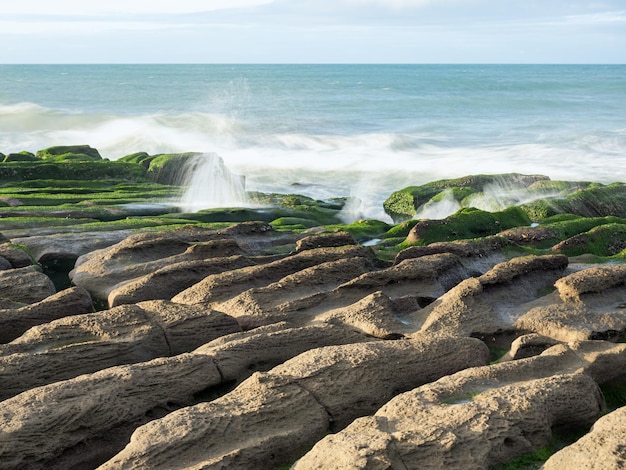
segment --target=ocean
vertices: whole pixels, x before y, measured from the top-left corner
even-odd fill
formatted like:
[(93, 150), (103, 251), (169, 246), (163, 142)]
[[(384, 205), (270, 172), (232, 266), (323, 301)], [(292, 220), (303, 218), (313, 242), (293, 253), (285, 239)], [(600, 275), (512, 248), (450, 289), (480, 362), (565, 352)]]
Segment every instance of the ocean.
[(605, 182), (626, 181), (626, 65), (0, 65), (0, 153), (34, 151), (54, 145), (88, 144), (98, 149), (104, 158), (115, 159), (134, 152), (162, 153), (195, 151), (219, 154), (230, 171), (245, 176), (247, 190), (304, 194), (318, 199), (351, 196), (352, 217), (387, 219), (381, 205), (391, 192), (406, 186), (472, 174), (516, 173), (541, 174), (557, 179)]

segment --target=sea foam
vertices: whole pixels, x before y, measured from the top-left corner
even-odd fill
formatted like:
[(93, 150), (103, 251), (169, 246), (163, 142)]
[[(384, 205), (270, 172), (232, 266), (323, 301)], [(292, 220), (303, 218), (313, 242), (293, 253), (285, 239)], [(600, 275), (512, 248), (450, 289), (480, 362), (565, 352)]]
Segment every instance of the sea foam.
[[(546, 175), (553, 179), (598, 181), (604, 183), (626, 180), (626, 136), (622, 111), (626, 106), (623, 66), (308, 66), (201, 66), (43, 66), (4, 66), (0, 82), (0, 152), (33, 151), (55, 145), (88, 144), (98, 149), (103, 156), (112, 160), (140, 150), (152, 154), (192, 151), (218, 154), (231, 173), (244, 176), (247, 190), (290, 193), (297, 192), (316, 198), (346, 197), (350, 199), (343, 213), (345, 219), (386, 218), (381, 205), (392, 192), (402, 187), (473, 174), (517, 173)], [(455, 210), (451, 200), (443, 198), (433, 216)], [(493, 192), (474, 204), (488, 206), (503, 195)]]

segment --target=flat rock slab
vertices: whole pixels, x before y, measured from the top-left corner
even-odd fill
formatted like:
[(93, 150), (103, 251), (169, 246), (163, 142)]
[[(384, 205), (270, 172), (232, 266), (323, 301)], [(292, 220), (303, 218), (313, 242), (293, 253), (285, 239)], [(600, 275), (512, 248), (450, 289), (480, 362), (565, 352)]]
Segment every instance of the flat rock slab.
[(98, 250), (103, 249), (120, 242), (134, 233), (129, 230), (107, 231), (87, 232), (74, 229), (71, 233), (55, 233), (43, 235), (38, 235), (28, 236), (12, 239), (14, 243), (26, 246), (36, 261), (40, 261), (43, 258), (55, 258), (60, 257), (76, 259), (91, 252)]
[(626, 280), (626, 266), (612, 266), (590, 267), (562, 277), (555, 282), (556, 291), (541, 305), (529, 309), (514, 322), (517, 329), (531, 331), (561, 341), (578, 341), (590, 339), (614, 339), (626, 330), (626, 291), (624, 287)]
[(124, 304), (130, 304), (148, 300), (162, 299), (169, 300), (177, 294), (199, 282), (207, 276), (245, 267), (254, 264), (252, 260), (235, 254), (234, 256), (210, 258), (205, 260), (185, 261), (171, 264), (139, 278), (131, 280), (113, 288), (108, 297), (109, 308)]
[[(0, 440), (0, 468), (12, 468), (26, 465), (30, 468), (64, 468), (73, 466), (88, 467), (86, 462), (108, 460), (126, 445), (129, 436), (117, 429), (126, 426), (139, 426), (153, 417), (153, 413), (161, 413), (194, 404), (195, 396), (220, 385), (247, 378), (252, 371), (279, 364), (309, 349), (329, 345), (368, 341), (367, 337), (337, 325), (321, 325), (292, 329), (284, 326), (280, 329), (261, 328), (254, 331), (229, 334), (211, 342), (192, 352), (135, 364), (117, 366), (28, 390), (1, 403)], [(44, 434), (48, 436), (43, 443), (31, 438)], [(104, 441), (108, 442), (108, 446), (99, 445)]]
[(362, 257), (368, 260), (373, 260), (374, 255), (371, 249), (359, 246), (319, 248), (307, 250), (267, 263), (208, 276), (201, 281), (172, 298), (172, 301), (187, 304), (205, 303), (211, 305), (229, 300), (247, 290), (256, 287), (263, 287), (304, 269), (310, 268), (326, 262), (358, 257)]
[(532, 302), (545, 295), (544, 291), (550, 289), (554, 283), (564, 275), (568, 262), (567, 257), (560, 255), (519, 257), (496, 265), (484, 274), (475, 278), (469, 278), (461, 282), (423, 310), (416, 314), (416, 323), (421, 325), (421, 330), (426, 332), (465, 336), (477, 333), (491, 333), (501, 330), (511, 330), (516, 319), (526, 312), (528, 303)]
[(228, 237), (228, 232), (224, 233), (213, 230), (194, 228), (182, 228), (171, 232), (161, 233), (141, 233), (129, 236), (120, 242), (107, 248), (91, 252), (78, 258), (75, 268), (70, 272), (70, 278), (74, 284), (82, 286), (98, 298), (107, 299), (112, 289), (118, 284), (150, 274), (159, 269), (184, 261), (190, 261), (241, 254), (243, 251), (232, 237)]

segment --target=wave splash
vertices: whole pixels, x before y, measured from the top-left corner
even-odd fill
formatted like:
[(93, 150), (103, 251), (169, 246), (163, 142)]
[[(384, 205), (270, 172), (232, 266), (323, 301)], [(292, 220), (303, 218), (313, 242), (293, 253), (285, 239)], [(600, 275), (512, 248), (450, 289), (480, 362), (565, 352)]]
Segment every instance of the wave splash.
[[(519, 173), (526, 174), (543, 174), (553, 179), (598, 181), (604, 183), (626, 180), (626, 130), (623, 126), (604, 129), (568, 130), (532, 137), (494, 135), (492, 139), (470, 139), (464, 134), (449, 134), (443, 128), (419, 129), (391, 128), (369, 129), (364, 132), (346, 128), (327, 133), (315, 126), (291, 126), (220, 109), (207, 112), (197, 110), (161, 111), (149, 113), (84, 112), (50, 108), (29, 102), (8, 105), (0, 103), (0, 151), (6, 153), (24, 150), (34, 151), (56, 145), (88, 144), (98, 149), (105, 158), (115, 159), (139, 151), (155, 154), (200, 151), (214, 152), (225, 159), (218, 165), (208, 157), (197, 161), (189, 172), (188, 191), (181, 204), (188, 210), (246, 204), (243, 177), (227, 176), (224, 169), (245, 175), (245, 188), (252, 191), (289, 193), (295, 191), (316, 199), (349, 197), (342, 216), (347, 222), (363, 218), (389, 220), (381, 205), (392, 192), (404, 187), (473, 174)], [(489, 207), (509, 193), (498, 188), (488, 188), (484, 198), (472, 202), (476, 206)], [(427, 217), (445, 216), (458, 207), (454, 201), (444, 197), (438, 207), (428, 207)]]
[(195, 155), (187, 162), (183, 170), (184, 178), (183, 184), (186, 188), (178, 206), (185, 212), (195, 212), (203, 209), (229, 207), (240, 207), (248, 204), (245, 188), (245, 177), (232, 173), (225, 165), (223, 160), (219, 155), (212, 153)]

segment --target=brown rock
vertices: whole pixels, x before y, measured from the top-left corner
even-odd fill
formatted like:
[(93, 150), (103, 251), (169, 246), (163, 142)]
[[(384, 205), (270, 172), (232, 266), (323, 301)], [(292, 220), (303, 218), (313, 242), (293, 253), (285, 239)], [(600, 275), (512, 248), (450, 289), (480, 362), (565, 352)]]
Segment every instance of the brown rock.
[(93, 314), (72, 316), (34, 327), (11, 343), (0, 346), (1, 381), (4, 385), (0, 390), (0, 398), (10, 397), (27, 389), (113, 366), (146, 361), (161, 356), (169, 356), (194, 349), (220, 336), (242, 330), (236, 322), (223, 314), (196, 307), (171, 304), (163, 301), (153, 301), (134, 305), (128, 305)]
[(432, 255), (427, 255), (417, 258), (406, 259), (389, 268), (365, 273), (342, 285), (339, 289), (342, 295), (353, 295), (355, 301), (376, 291), (381, 291), (392, 299), (397, 299), (410, 296), (414, 298), (422, 305), (426, 305), (469, 276), (467, 271), (457, 256), (447, 253)]
[(527, 304), (542, 296), (544, 290), (550, 287), (562, 275), (567, 264), (567, 257), (549, 255), (545, 256), (519, 257), (497, 265), (482, 276), (465, 280), (450, 290), (436, 301), (417, 314), (423, 321), (422, 331), (444, 331), (448, 334), (465, 336), (475, 333), (491, 333), (501, 330), (511, 330), (516, 319), (528, 310)]
[(78, 287), (74, 287), (59, 292), (36, 303), (18, 308), (6, 310), (0, 310), (0, 343), (8, 342), (22, 335), (25, 331), (34, 326), (68, 316), (88, 313), (93, 311), (93, 304), (88, 292)]
[(25, 304), (32, 304), (41, 301), (50, 296), (55, 294), (56, 290), (50, 278), (42, 273), (34, 266), (29, 266), (5, 271), (0, 271), (0, 297), (9, 300)]
[[(149, 410), (160, 407), (167, 409), (173, 406), (192, 402), (192, 393), (220, 382), (219, 372), (211, 360), (201, 355), (186, 354), (171, 358), (161, 358), (145, 363), (114, 367), (102, 371), (30, 390), (0, 403), (0, 469), (27, 468), (50, 468), (50, 461), (59, 458), (63, 451), (102, 434), (125, 423), (140, 421)], [(115, 454), (115, 450), (102, 445), (90, 447), (91, 453), (81, 457), (103, 461)], [(128, 436), (123, 434), (121, 440), (113, 438), (114, 443), (121, 447)], [(107, 439), (98, 439), (102, 443), (111, 441), (110, 433)], [(85, 462), (78, 461), (79, 467), (88, 468)], [(68, 468), (56, 464), (55, 468)]]
[(212, 402), (182, 409), (137, 429), (125, 449), (101, 468), (170, 467), (174, 465), (190, 467), (275, 468), (288, 462), (322, 436), (328, 428), (345, 425), (353, 418), (374, 408), (397, 392), (475, 363), (484, 363), (488, 358), (484, 344), (471, 338), (453, 339), (423, 338), (418, 340), (380, 341), (343, 346), (334, 346), (308, 351), (265, 374), (257, 373), (230, 393)]
[[(30, 468), (43, 468), (92, 467), (109, 459), (125, 446), (131, 436), (126, 430), (145, 423), (148, 419), (195, 402), (195, 395), (206, 393), (213, 387), (247, 378), (254, 370), (267, 369), (311, 348), (367, 340), (364, 336), (338, 325), (319, 325), (291, 330), (280, 324), (281, 329), (260, 328), (250, 332), (233, 333), (215, 340), (190, 353), (134, 364), (112, 367), (101, 371), (29, 390), (1, 403), (0, 411), (0, 443), (0, 459), (11, 467), (26, 465)], [(45, 442), (41, 444), (32, 437), (47, 434)], [(151, 303), (143, 303), (144, 309)], [(3, 445), (12, 442), (16, 445)]]
[(25, 246), (32, 255), (35, 261), (39, 262), (43, 259), (75, 259), (94, 251), (107, 248), (123, 240), (134, 233), (130, 230), (106, 231), (89, 232), (72, 229), (66, 233), (58, 233), (58, 228), (56, 228), (54, 233), (46, 233), (46, 228), (39, 228), (36, 236), (29, 232), (27, 236), (21, 236), (13, 239), (14, 243)]
[[(407, 312), (400, 311), (396, 304), (388, 297), (379, 291), (365, 297), (359, 301), (346, 307), (337, 308), (316, 316), (316, 320), (349, 326), (367, 335), (382, 339), (397, 339), (414, 330), (408, 324), (400, 319)], [(413, 306), (417, 309), (417, 303)]]
[(216, 339), (197, 349), (196, 353), (212, 356), (219, 369), (224, 381), (238, 381), (248, 376), (251, 372), (261, 370), (266, 371), (308, 350), (333, 345), (338, 345), (372, 341), (373, 339), (341, 324), (327, 324), (318, 322), (308, 326), (292, 328), (288, 324), (282, 323), (256, 328), (249, 331), (227, 335)]
[(626, 467), (626, 449), (624, 445), (626, 441), (626, 428), (623, 424), (626, 420), (626, 407), (623, 407), (600, 418), (593, 426), (590, 432), (585, 435), (576, 442), (562, 449), (550, 457), (543, 466), (543, 470), (560, 470), (567, 469), (590, 470), (620, 470)]
[(329, 416), (312, 395), (299, 386), (259, 373), (257, 373), (232, 392), (210, 403), (203, 403), (174, 412), (162, 419), (153, 421), (139, 428), (133, 435), (129, 444), (123, 451), (101, 466), (102, 470), (109, 469), (194, 467), (199, 468), (246, 468), (271, 469), (298, 455), (313, 441), (322, 436), (328, 427)]
[[(205, 259), (211, 255), (224, 256), (233, 254), (233, 239), (219, 240), (224, 237), (215, 231), (195, 228), (184, 228), (165, 233), (141, 233), (132, 235), (121, 242), (102, 250), (98, 250), (80, 257), (70, 275), (74, 284), (82, 286), (98, 298), (107, 299), (110, 292), (116, 285), (152, 273), (157, 270), (179, 262)], [(209, 242), (207, 247), (198, 248), (193, 245)]]
[(532, 227), (517, 227), (506, 230), (499, 233), (498, 236), (506, 239), (518, 245), (525, 246), (541, 246), (552, 241), (559, 240), (560, 236), (555, 230), (541, 226), (536, 226)]
[(535, 356), (540, 354), (549, 348), (559, 343), (557, 341), (551, 338), (534, 333), (518, 337), (512, 342), (510, 350), (507, 357), (514, 360)]
[(588, 426), (601, 414), (602, 398), (596, 383), (584, 373), (560, 373), (549, 375), (558, 365), (554, 358), (540, 357), (466, 370), (397, 396), (384, 406), (373, 416), (357, 419), (345, 429), (318, 442), (313, 449), (294, 465), (293, 469), (349, 469), (398, 468), (414, 469), (443, 468), (489, 468), (546, 445), (551, 440), (551, 427), (560, 425), (577, 426)]
[(318, 248), (327, 247), (336, 247), (348, 245), (355, 245), (356, 243), (352, 235), (347, 232), (339, 232), (337, 233), (327, 233), (307, 236), (297, 241), (296, 246), (296, 251), (301, 251)]
[(626, 265), (614, 265), (610, 266), (593, 267), (576, 272), (558, 280), (555, 284), (561, 298), (565, 302), (582, 302), (584, 294), (600, 293), (616, 287), (622, 287), (626, 282)]
[(226, 313), (237, 319), (244, 329), (249, 329), (268, 324), (283, 321), (301, 325), (306, 324), (310, 319), (310, 315), (305, 315), (303, 311), (311, 307), (316, 307), (327, 294), (338, 286), (371, 269), (371, 265), (368, 260), (362, 257), (357, 257), (325, 262), (284, 277), (278, 281), (267, 286), (249, 289), (236, 297), (215, 306), (215, 309)]
[(626, 294), (623, 287), (626, 279), (626, 271), (623, 266), (604, 266), (585, 269), (566, 276), (556, 281), (557, 292), (545, 298), (542, 304), (530, 309), (516, 320), (515, 327), (521, 330), (531, 331), (564, 342), (592, 339), (616, 339), (621, 332), (626, 330)]
[(25, 250), (21, 248), (16, 244), (0, 240), (0, 256), (9, 261), (12, 267), (16, 268), (20, 268), (27, 267), (33, 265), (33, 260)]
[(113, 307), (124, 304), (136, 303), (141, 301), (158, 299), (169, 300), (177, 294), (199, 282), (206, 276), (249, 266), (253, 263), (249, 259), (242, 256), (231, 256), (229, 257), (220, 257), (203, 260), (178, 262), (117, 286), (112, 289), (108, 297), (109, 306)]
[(219, 302), (223, 302), (234, 297), (251, 288), (266, 286), (296, 272), (325, 262), (355, 257), (364, 257), (372, 260), (374, 256), (371, 249), (358, 246), (335, 247), (308, 250), (289, 256), (279, 260), (260, 265), (208, 276), (203, 280), (173, 297), (172, 301), (187, 304), (206, 303), (210, 305)]

